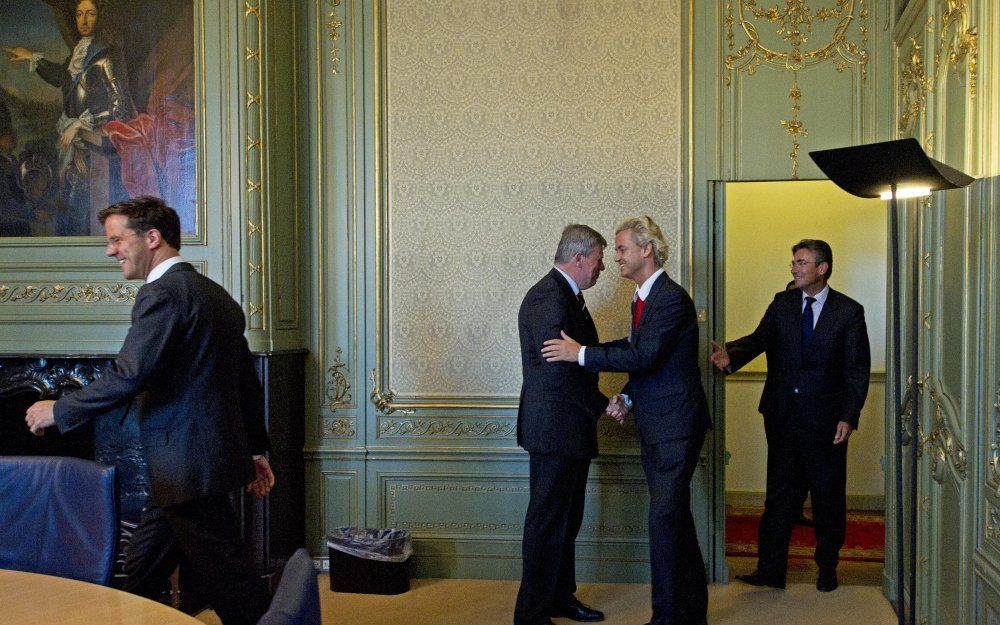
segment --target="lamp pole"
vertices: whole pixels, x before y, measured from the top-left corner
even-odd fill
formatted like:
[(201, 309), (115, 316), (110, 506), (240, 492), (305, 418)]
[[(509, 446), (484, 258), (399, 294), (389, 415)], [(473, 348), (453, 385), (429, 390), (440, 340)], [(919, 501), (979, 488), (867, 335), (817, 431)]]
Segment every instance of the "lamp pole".
[(898, 200), (896, 196), (897, 186), (894, 181), (891, 185), (890, 214), (892, 290), (893, 338), (893, 399), (893, 404), (896, 412), (894, 422), (895, 430), (894, 461), (895, 493), (896, 591), (897, 619), (898, 625), (906, 625), (904, 594), (905, 581), (904, 568), (903, 508), (905, 500), (903, 489), (903, 456), (901, 388), (901, 321), (899, 232)]
[(910, 377), (912, 388), (910, 414), (910, 469), (909, 473), (910, 511), (910, 555), (909, 578), (910, 590), (909, 613), (909, 624), (914, 625), (916, 621), (917, 547), (918, 485), (918, 455), (921, 443), (919, 422), (920, 406), (919, 364), (920, 270), (921, 259), (919, 249), (920, 234), (919, 229), (921, 221), (919, 214), (914, 217), (916, 224), (911, 265), (912, 269), (910, 310), (912, 315), (910, 326), (911, 333), (909, 349), (910, 359)]

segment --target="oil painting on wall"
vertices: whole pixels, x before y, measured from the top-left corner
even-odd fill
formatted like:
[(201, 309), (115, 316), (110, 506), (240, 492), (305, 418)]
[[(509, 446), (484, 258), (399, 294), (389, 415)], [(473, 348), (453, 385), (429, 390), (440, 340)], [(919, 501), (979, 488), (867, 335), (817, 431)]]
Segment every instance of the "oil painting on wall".
[(181, 216), (183, 234), (195, 234), (197, 210), (194, 68), (193, 0), (4, 0), (0, 5), (0, 200), (0, 236), (80, 236), (104, 234), (96, 215), (104, 207), (127, 198), (148, 194), (163, 197)]

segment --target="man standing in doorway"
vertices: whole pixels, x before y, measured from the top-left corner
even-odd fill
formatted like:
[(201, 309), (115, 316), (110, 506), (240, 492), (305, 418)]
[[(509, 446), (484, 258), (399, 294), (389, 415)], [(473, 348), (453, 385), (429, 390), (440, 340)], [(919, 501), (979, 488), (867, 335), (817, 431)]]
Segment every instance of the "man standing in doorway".
[[(576, 362), (589, 372), (608, 371), (629, 372), (629, 381), (619, 397), (625, 404), (631, 403), (641, 450), (641, 458), (650, 493), (649, 530), (652, 595), (652, 625), (703, 625), (707, 618), (707, 578), (690, 507), (690, 485), (707, 431), (711, 426), (699, 368), (698, 328), (695, 309), (689, 294), (663, 271), (668, 248), (659, 227), (649, 216), (628, 219), (616, 229), (615, 260), (620, 266), (620, 276), (636, 283), (630, 336), (604, 344), (563, 331), (562, 338), (546, 341), (542, 352), (548, 362), (563, 361)], [(615, 405), (608, 410), (615, 416)]]
[(143, 595), (143, 582), (164, 580), (184, 556), (206, 590), (208, 600), (225, 625), (253, 625), (269, 607), (266, 588), (243, 539), (228, 494), (241, 488), (261, 497), (274, 485), (274, 477), (264, 454), (268, 445), (263, 420), (263, 395), (243, 333), (245, 325), (242, 309), (222, 287), (199, 274), (179, 256), (180, 222), (177, 213), (158, 198), (143, 196), (104, 208), (99, 214), (108, 242), (105, 254), (117, 260), (126, 279), (144, 279), (132, 311), (132, 325), (113, 367), (87, 386), (56, 401), (38, 401), (27, 410), (26, 423), (35, 435), (54, 424), (63, 433), (117, 407), (126, 406), (137, 414), (143, 451), (149, 468), (154, 504), (145, 509), (130, 546), (125, 570), (130, 574), (126, 589)]
[(823, 240), (804, 239), (792, 247), (793, 259), (790, 265), (796, 288), (777, 293), (754, 332), (720, 347), (713, 341), (712, 363), (727, 374), (739, 369), (762, 353), (767, 353), (768, 371), (758, 411), (763, 415), (768, 449), (765, 509), (758, 530), (759, 561), (755, 572), (736, 578), (755, 586), (785, 587), (789, 541), (808, 492), (811, 496), (816, 541), (815, 560), (819, 569), (816, 589), (826, 593), (839, 587), (836, 570), (845, 535), (847, 442), (857, 423), (868, 392), (871, 354), (862, 305), (827, 286), (832, 272), (832, 248)]
[(584, 224), (571, 224), (564, 229), (555, 254), (554, 268), (528, 291), (519, 309), (518, 319), (523, 375), (517, 426), (517, 441), (529, 454), (529, 501), (522, 540), (523, 572), (514, 615), (514, 625), (551, 625), (552, 615), (587, 622), (603, 621), (604, 614), (581, 603), (575, 596), (575, 540), (582, 524), (586, 486), (590, 462), (598, 453), (596, 423), (608, 406), (608, 399), (598, 390), (598, 375), (561, 363), (546, 363), (541, 356), (542, 342), (566, 331), (597, 341), (597, 332), (581, 292), (593, 286), (604, 268), (603, 253), (607, 241), (597, 232)]

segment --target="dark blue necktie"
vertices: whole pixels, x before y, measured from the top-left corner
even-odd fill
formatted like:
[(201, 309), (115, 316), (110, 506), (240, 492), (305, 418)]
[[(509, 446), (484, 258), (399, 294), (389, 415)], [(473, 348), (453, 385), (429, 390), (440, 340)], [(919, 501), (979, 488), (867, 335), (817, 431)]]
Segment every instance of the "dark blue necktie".
[(813, 334), (814, 324), (814, 315), (812, 305), (817, 300), (813, 297), (805, 297), (805, 305), (802, 314), (802, 344), (803, 350), (808, 349)]

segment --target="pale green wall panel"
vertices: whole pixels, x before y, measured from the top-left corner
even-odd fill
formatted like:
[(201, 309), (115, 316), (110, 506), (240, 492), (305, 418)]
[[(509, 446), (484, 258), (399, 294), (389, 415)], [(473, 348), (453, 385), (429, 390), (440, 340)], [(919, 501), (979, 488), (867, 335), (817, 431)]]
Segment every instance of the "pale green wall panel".
[[(919, 462), (918, 557), (918, 617), (931, 625), (956, 623), (985, 624), (996, 620), (998, 537), (997, 443), (1000, 439), (1000, 410), (997, 392), (997, 226), (1000, 209), (997, 194), (995, 151), (998, 124), (995, 112), (998, 81), (994, 55), (1000, 33), (996, 3), (976, 0), (951, 4), (940, 0), (910, 0), (893, 30), (898, 53), (896, 115), (903, 135), (916, 137), (933, 157), (976, 176), (995, 176), (975, 183), (968, 190), (937, 193), (907, 214), (903, 248), (920, 255), (921, 304), (912, 321), (919, 330), (922, 454)], [(894, 528), (890, 528), (887, 544), (892, 544)]]
[(879, 81), (884, 81), (879, 67), (888, 59), (875, 53), (886, 39), (878, 25), (887, 18), (885, 3), (853, 0), (841, 5), (809, 6), (810, 16), (823, 9), (831, 12), (831, 19), (803, 19), (793, 30), (790, 26), (797, 13), (792, 9), (776, 17), (754, 13), (759, 9), (742, 2), (719, 3), (718, 14), (720, 32), (716, 41), (721, 51), (719, 71), (724, 80), (723, 145), (726, 180), (803, 179), (823, 177), (809, 157), (807, 151), (871, 141), (878, 133), (877, 103), (888, 97), (886, 93), (878, 94)]

